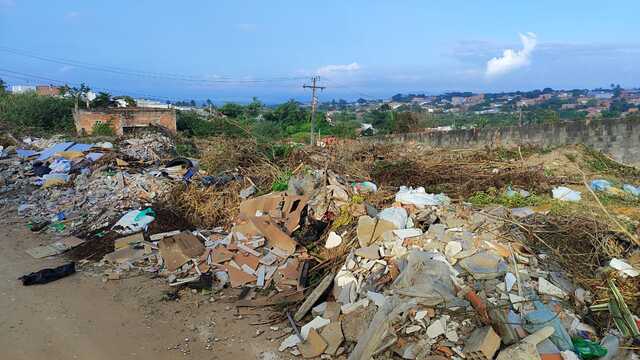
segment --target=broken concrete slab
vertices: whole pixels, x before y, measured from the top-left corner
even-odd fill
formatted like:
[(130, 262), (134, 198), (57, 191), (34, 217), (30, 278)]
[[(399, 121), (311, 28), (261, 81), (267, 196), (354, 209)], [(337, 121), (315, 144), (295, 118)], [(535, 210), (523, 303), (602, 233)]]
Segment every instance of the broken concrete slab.
[(461, 267), (467, 271), (476, 279), (480, 280), (493, 279), (505, 274), (508, 267), (501, 257), (490, 251), (483, 251), (462, 259), (459, 263)]
[(182, 232), (180, 234), (160, 240), (159, 245), (158, 243), (160, 253), (168, 270), (171, 271), (175, 271), (192, 258), (198, 258), (205, 250), (204, 246), (196, 236), (188, 232)]
[(327, 346), (324, 353), (331, 355), (336, 355), (338, 349), (344, 340), (344, 336), (342, 332), (342, 325), (340, 321), (332, 321), (331, 323), (323, 328), (322, 329), (320, 334), (327, 344)]
[(354, 253), (357, 257), (358, 256), (368, 259), (375, 260), (380, 259), (380, 247), (376, 245), (365, 247), (364, 247), (356, 249)]
[(341, 322), (344, 337), (346, 341), (353, 342), (357, 342), (359, 338), (367, 329), (376, 312), (376, 306), (371, 306), (366, 308), (361, 308), (349, 314), (344, 316)]
[(325, 246), (326, 249), (332, 249), (338, 247), (342, 242), (342, 237), (334, 232), (333, 231), (329, 233), (329, 234), (326, 241)]
[(463, 352), (467, 359), (478, 360), (489, 360), (493, 358), (500, 346), (501, 340), (499, 336), (494, 331), (491, 326), (486, 326), (484, 327), (475, 329), (465, 344)]
[(248, 283), (254, 283), (257, 279), (254, 275), (249, 274), (244, 271), (233, 266), (226, 266), (226, 269), (229, 275), (231, 287), (233, 288), (237, 288)]
[(28, 249), (25, 251), (34, 258), (42, 258), (61, 254), (67, 251), (84, 243), (86, 241), (73, 236), (70, 236), (65, 238), (48, 245), (40, 246)]
[(328, 319), (333, 322), (339, 319), (341, 312), (341, 307), (339, 303), (331, 301), (332, 302), (326, 302), (326, 303), (323, 315), (324, 318)]
[(294, 253), (298, 243), (278, 227), (278, 226), (274, 224), (269, 216), (261, 216), (259, 217), (249, 217), (249, 221), (258, 229), (259, 233), (265, 237), (269, 245), (280, 249), (290, 256)]
[(434, 339), (441, 335), (444, 335), (446, 331), (446, 320), (442, 317), (441, 317), (430, 324), (427, 329), (427, 336), (432, 339)]
[(381, 240), (384, 233), (396, 229), (396, 226), (392, 222), (367, 216), (361, 216), (358, 220), (358, 224), (356, 230), (359, 243), (361, 247), (365, 247), (375, 243)]
[(115, 240), (114, 245), (115, 249), (117, 250), (122, 248), (136, 245), (140, 244), (145, 241), (144, 240), (144, 234), (141, 232), (124, 237)]
[(320, 356), (324, 352), (327, 347), (327, 343), (325, 341), (318, 333), (316, 329), (310, 329), (306, 340), (298, 345), (298, 349), (304, 358), (314, 358)]
[(558, 298), (563, 299), (567, 297), (567, 293), (566, 292), (545, 279), (541, 277), (538, 280), (538, 293), (551, 296)]

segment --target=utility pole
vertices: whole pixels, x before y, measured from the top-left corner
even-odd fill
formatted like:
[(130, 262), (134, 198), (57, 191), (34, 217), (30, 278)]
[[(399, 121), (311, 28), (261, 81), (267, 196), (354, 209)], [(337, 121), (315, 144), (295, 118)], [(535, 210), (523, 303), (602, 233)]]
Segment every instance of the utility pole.
[(316, 95), (316, 89), (324, 90), (326, 87), (317, 86), (316, 84), (319, 80), (319, 76), (314, 76), (312, 79), (312, 85), (308, 85), (304, 84), (302, 88), (312, 88), (311, 113), (311, 132), (310, 139), (311, 145), (315, 145), (315, 115), (317, 107), (318, 99)]

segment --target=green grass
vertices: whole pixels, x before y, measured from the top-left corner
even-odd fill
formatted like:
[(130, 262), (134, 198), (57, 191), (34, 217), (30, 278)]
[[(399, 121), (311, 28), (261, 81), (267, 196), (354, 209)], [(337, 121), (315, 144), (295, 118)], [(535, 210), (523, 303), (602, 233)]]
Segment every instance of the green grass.
[(614, 175), (620, 177), (640, 178), (640, 169), (632, 166), (628, 166), (617, 162), (609, 158), (602, 153), (591, 148), (584, 146), (585, 160), (585, 164), (591, 171), (601, 173)]
[(490, 189), (486, 192), (476, 192), (475, 194), (468, 198), (468, 201), (474, 205), (478, 206), (497, 205), (501, 205), (510, 208), (528, 207), (541, 205), (548, 199), (532, 194), (527, 197), (517, 194), (508, 197), (504, 192), (498, 193), (496, 189)]
[(286, 191), (288, 188), (288, 182), (292, 175), (293, 175), (291, 171), (290, 170), (286, 170), (277, 177), (274, 181), (271, 186), (271, 190), (274, 191)]
[(115, 136), (115, 132), (111, 123), (112, 122), (97, 122), (93, 125), (92, 130), (92, 135), (95, 136), (105, 136), (110, 137)]

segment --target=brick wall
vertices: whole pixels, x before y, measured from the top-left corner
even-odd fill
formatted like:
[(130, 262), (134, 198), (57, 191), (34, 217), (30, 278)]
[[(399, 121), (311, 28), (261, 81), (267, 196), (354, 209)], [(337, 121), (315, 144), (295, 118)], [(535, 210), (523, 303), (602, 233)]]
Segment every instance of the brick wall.
[(640, 166), (640, 121), (617, 119), (607, 121), (589, 122), (576, 122), (517, 127), (493, 128), (461, 130), (454, 130), (447, 132), (427, 132), (389, 135), (370, 138), (372, 142), (391, 143), (414, 142), (423, 144), (430, 148), (446, 148), (451, 149), (497, 147), (501, 146), (506, 147), (529, 144), (545, 147), (552, 147), (573, 144), (584, 144), (600, 151), (623, 163)]
[(98, 111), (88, 111), (84, 110), (74, 111), (74, 121), (78, 135), (91, 135), (94, 125), (99, 122), (104, 123), (110, 123), (113, 128), (116, 135), (121, 136), (128, 128), (145, 127), (153, 125), (162, 127), (174, 134), (177, 133), (175, 110), (171, 109), (126, 108), (112, 108)]
[(36, 92), (38, 95), (45, 96), (56, 96), (61, 94), (60, 89), (57, 87), (46, 85), (40, 85), (36, 86)]
[(87, 135), (91, 135), (95, 124), (98, 123), (110, 123), (115, 133), (119, 136), (123, 135), (123, 129), (120, 115), (106, 112), (89, 111), (79, 110), (78, 112), (74, 111), (73, 117), (76, 128), (77, 134), (82, 136)]

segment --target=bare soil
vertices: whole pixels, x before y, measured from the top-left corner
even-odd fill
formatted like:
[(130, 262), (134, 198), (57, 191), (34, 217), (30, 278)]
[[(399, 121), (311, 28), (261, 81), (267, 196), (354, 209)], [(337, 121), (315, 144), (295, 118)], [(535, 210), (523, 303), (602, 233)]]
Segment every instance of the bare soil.
[[(265, 322), (270, 314), (266, 309), (246, 310), (239, 316), (231, 300), (239, 294), (231, 290), (213, 296), (182, 290), (178, 300), (162, 300), (168, 289), (165, 279), (153, 279), (150, 274), (132, 273), (130, 278), (103, 282), (102, 272), (92, 264), (78, 266), (78, 273), (45, 285), (24, 286), (16, 279), (24, 274), (44, 268), (58, 266), (68, 261), (62, 256), (46, 259), (34, 259), (25, 253), (25, 249), (54, 241), (50, 235), (33, 233), (27, 229), (23, 220), (6, 216), (0, 218), (0, 359), (16, 360), (25, 359), (94, 359), (201, 359), (281, 359), (290, 357), (277, 352), (277, 348), (282, 338), (287, 335), (283, 330), (287, 328), (285, 323), (250, 325), (254, 323)], [(280, 330), (271, 330), (270, 326), (278, 326)], [(264, 332), (256, 336), (258, 328)]]

